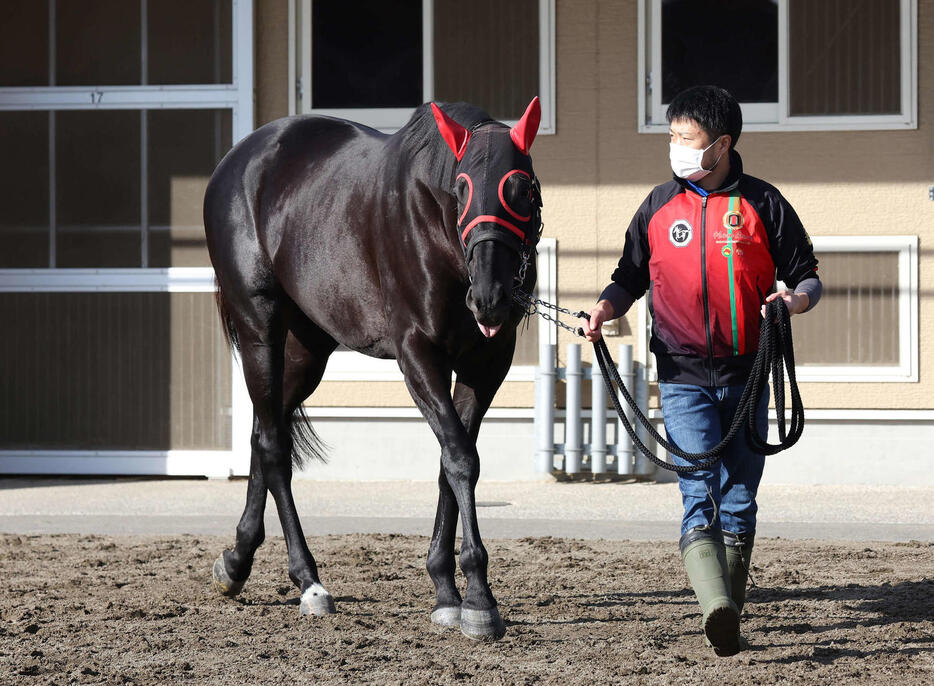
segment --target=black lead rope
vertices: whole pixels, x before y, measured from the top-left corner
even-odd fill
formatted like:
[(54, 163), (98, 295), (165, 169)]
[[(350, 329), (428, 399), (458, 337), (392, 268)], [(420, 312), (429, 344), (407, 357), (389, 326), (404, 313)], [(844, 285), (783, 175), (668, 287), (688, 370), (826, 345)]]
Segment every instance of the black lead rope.
[[(773, 455), (794, 445), (802, 434), (804, 423), (804, 411), (796, 380), (790, 316), (784, 302), (779, 298), (767, 304), (766, 316), (761, 323), (759, 345), (752, 369), (729, 430), (717, 446), (709, 450), (698, 453), (685, 452), (664, 439), (655, 429), (639, 408), (622, 381), (604, 340), (594, 341), (594, 350), (604, 381), (617, 413), (626, 431), (639, 451), (658, 467), (680, 473), (696, 472), (710, 467), (720, 459), (726, 447), (745, 425), (745, 439), (751, 449), (760, 454)], [(772, 444), (758, 434), (756, 423), (756, 408), (771, 371), (780, 443)], [(633, 411), (634, 416), (657, 442), (670, 453), (688, 461), (692, 465), (675, 465), (660, 459), (642, 442), (628, 419), (613, 387), (614, 382)], [(790, 428), (786, 427), (783, 365), (787, 370), (791, 396), (791, 415)], [(587, 319), (587, 313), (576, 313)]]

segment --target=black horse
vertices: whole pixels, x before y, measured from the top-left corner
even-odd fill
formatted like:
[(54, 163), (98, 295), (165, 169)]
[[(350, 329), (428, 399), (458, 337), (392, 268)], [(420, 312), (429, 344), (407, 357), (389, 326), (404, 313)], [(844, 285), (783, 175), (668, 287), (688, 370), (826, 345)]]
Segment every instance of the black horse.
[[(328, 357), (339, 344), (373, 357), (396, 358), (410, 393), (441, 444), (440, 496), (426, 567), (438, 593), (431, 621), (458, 627), (471, 638), (498, 639), (506, 631), (487, 580), (488, 557), (478, 530), (474, 490), (480, 472), (476, 441), (482, 419), (512, 362), (518, 323), (525, 312), (512, 299), (516, 285), (531, 293), (535, 280), (534, 253), (540, 230), (540, 193), (528, 152), (540, 122), (540, 104), (535, 97), (518, 124), (510, 129), (469, 104), (421, 105), (402, 130), (390, 136), (353, 122), (321, 116), (290, 117), (263, 126), (234, 147), (216, 168), (205, 194), (204, 216), (208, 245), (218, 284), (218, 305), (230, 343), (238, 348), (254, 410), (250, 480), (233, 550), (225, 550), (214, 565), (214, 584), (223, 595), (238, 595), (249, 575), (255, 551), (264, 540), (263, 514), (268, 490), (273, 495), (286, 539), (291, 580), (301, 589), (301, 614), (334, 613), (334, 601), (320, 581), (315, 561), (306, 544), (291, 493), (292, 462), (304, 446), (320, 457), (316, 436), (307, 424), (292, 417), (321, 380)], [(468, 583), (463, 600), (455, 584), (454, 541), (458, 512), (464, 531), (459, 563)]]

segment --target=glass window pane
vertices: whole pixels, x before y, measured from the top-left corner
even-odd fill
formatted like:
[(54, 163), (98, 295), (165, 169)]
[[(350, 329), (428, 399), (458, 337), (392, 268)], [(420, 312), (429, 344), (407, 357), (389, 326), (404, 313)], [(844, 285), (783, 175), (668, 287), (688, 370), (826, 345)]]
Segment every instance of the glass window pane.
[[(434, 0), (434, 95), (436, 100), (470, 102), (480, 106), (496, 119), (518, 119), (523, 113), (531, 98), (539, 92), (539, 39), (538, 0), (480, 0), (470, 3), (454, 0)], [(477, 50), (475, 46), (483, 44), (484, 50)]]
[(778, 101), (778, 21), (777, 2), (770, 0), (662, 0), (662, 103), (669, 103), (676, 94), (691, 86), (712, 84), (725, 88), (741, 103), (773, 103)]
[(49, 44), (48, 40), (49, 30), (48, 2), (41, 0), (4, 0), (0, 6), (0, 87), (49, 86)]
[(210, 266), (205, 239), (202, 214), (204, 191), (217, 163), (231, 146), (231, 115), (229, 110), (153, 110), (148, 113), (148, 153), (149, 267), (192, 266)]
[(314, 2), (312, 9), (312, 108), (355, 108), (414, 107), (422, 102), (422, 13), (420, 0), (389, 2), (382, 0), (355, 0), (343, 2)]
[(83, 85), (133, 85), (141, 83), (140, 2), (131, 0), (73, 0), (56, 2), (56, 81), (54, 85), (64, 86)]
[(49, 267), (49, 113), (45, 111), (1, 111), (0, 116), (0, 220), (0, 268)]
[(790, 64), (790, 115), (898, 114), (901, 110), (900, 67), (900, 0), (865, 0), (857, 4), (843, 0), (791, 0), (789, 4)]
[(56, 267), (141, 267), (140, 192), (140, 112), (124, 110), (92, 110), (88, 111), (61, 111), (56, 113)]
[(823, 283), (823, 292), (817, 311), (794, 319), (793, 326), (796, 363), (800, 365), (817, 364), (852, 365), (899, 365), (899, 317), (898, 254), (894, 252), (860, 253), (819, 252), (820, 276)]
[(231, 82), (232, 46), (232, 4), (230, 0), (149, 0), (148, 5), (148, 84), (214, 84)]

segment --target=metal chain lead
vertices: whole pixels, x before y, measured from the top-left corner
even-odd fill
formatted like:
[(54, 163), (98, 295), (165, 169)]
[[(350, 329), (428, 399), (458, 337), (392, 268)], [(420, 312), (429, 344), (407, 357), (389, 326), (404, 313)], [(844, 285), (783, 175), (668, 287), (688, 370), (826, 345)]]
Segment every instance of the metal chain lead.
[(513, 294), (514, 300), (525, 307), (529, 316), (537, 314), (546, 320), (553, 323), (577, 336), (584, 337), (581, 327), (575, 328), (561, 321), (556, 317), (551, 316), (540, 308), (545, 308), (553, 310), (558, 313), (565, 314), (578, 318), (587, 315), (583, 312), (574, 312), (566, 308), (561, 307), (533, 297), (521, 289), (515, 288)]

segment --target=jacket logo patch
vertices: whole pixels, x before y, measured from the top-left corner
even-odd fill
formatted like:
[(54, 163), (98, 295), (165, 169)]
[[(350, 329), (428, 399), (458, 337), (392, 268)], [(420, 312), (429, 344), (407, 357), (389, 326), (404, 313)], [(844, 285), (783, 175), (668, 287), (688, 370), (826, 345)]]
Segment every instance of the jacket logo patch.
[(669, 227), (669, 238), (672, 244), (676, 247), (685, 247), (690, 243), (693, 237), (693, 228), (687, 220), (683, 219), (678, 219)]
[(732, 230), (737, 230), (742, 229), (744, 222), (743, 216), (740, 212), (734, 211), (732, 212), (727, 212), (723, 217), (723, 223), (725, 229)]

